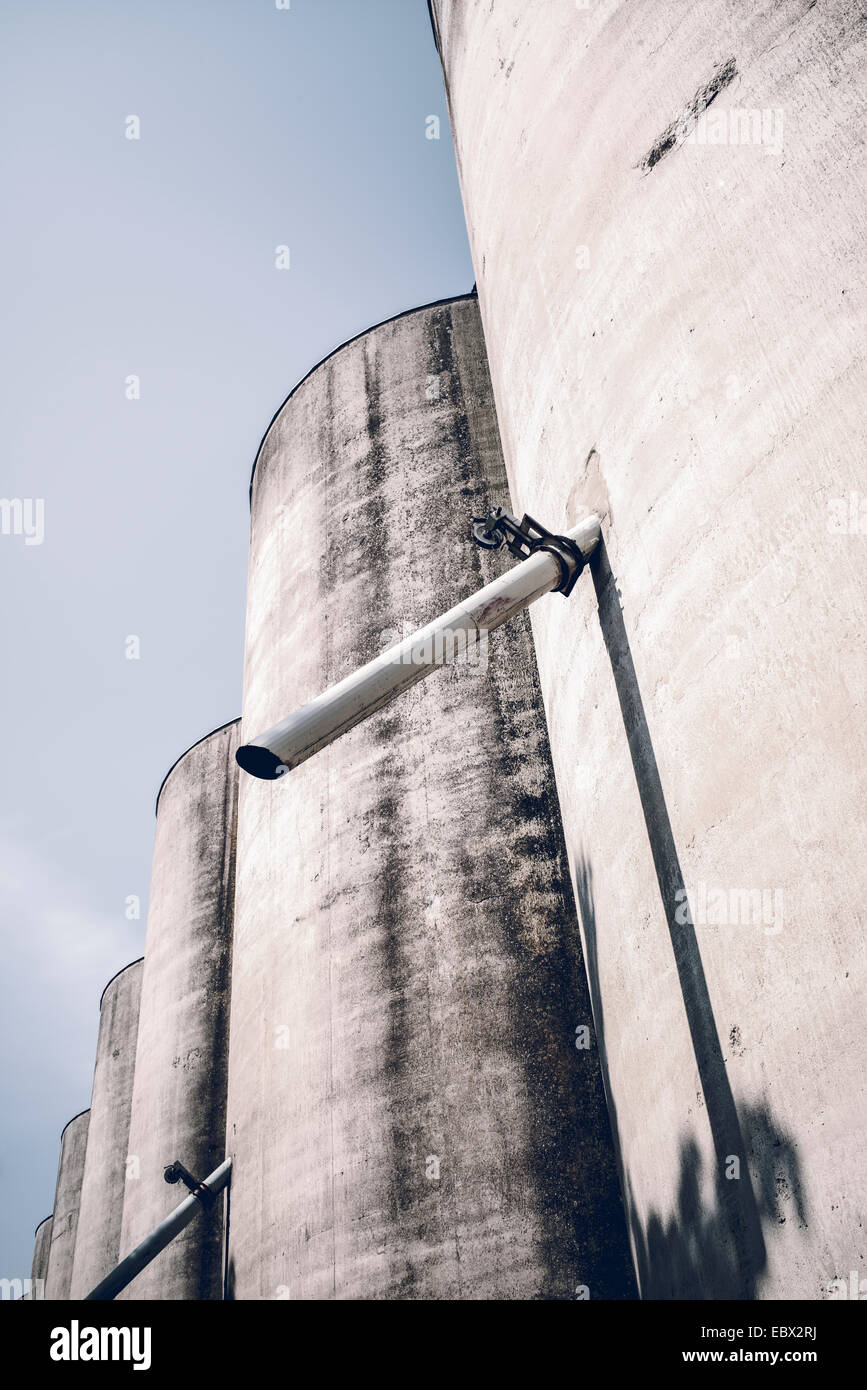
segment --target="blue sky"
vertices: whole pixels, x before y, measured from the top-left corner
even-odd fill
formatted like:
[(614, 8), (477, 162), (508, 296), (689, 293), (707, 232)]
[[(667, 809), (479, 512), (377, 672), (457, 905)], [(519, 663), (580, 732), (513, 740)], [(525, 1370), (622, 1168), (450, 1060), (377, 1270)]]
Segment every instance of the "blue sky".
[[(0, 345), (1, 497), (44, 500), (44, 537), (29, 546), (23, 534), (0, 534), (5, 755), (0, 824), (0, 906), (3, 936), (0, 981), (0, 1277), (28, 1276), (35, 1224), (51, 1211), (61, 1128), (89, 1102), (101, 990), (113, 973), (143, 952), (155, 795), (166, 770), (191, 743), (240, 712), (250, 470), (261, 434), (292, 385), (337, 344), (395, 312), (469, 289), (474, 280), (459, 197), (442, 83), (425, 0), (292, 0), (288, 11), (271, 0), (81, 0), (7, 0), (0, 16), (0, 174), (4, 195), (0, 248), (5, 330)], [(290, 249), (290, 270), (275, 268), (276, 247)], [(425, 138), (430, 115), (440, 117), (440, 140)], [(141, 898), (141, 917), (127, 921), (126, 901)], [(126, 139), (128, 116), (140, 120), (140, 140)], [(139, 639), (140, 659), (127, 660), (127, 638)], [(130, 376), (139, 377), (140, 399), (126, 399)]]

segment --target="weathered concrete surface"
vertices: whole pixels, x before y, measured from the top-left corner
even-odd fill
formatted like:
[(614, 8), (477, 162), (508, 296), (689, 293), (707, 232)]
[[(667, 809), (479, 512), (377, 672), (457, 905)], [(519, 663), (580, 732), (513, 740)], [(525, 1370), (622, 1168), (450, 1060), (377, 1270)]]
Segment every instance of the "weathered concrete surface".
[(35, 1233), (34, 1251), (31, 1272), (31, 1290), (29, 1296), (30, 1301), (44, 1297), (51, 1243), (51, 1237), (53, 1221), (53, 1214), (43, 1219), (37, 1227)]
[[(201, 740), (176, 763), (166, 778), (159, 794), (129, 1142), (130, 1167), (125, 1190), (120, 1257), (127, 1255), (184, 1198), (187, 1189), (164, 1182), (164, 1168), (177, 1159), (198, 1179), (207, 1176), (225, 1156), (225, 1109), (238, 770), (234, 760), (239, 724), (237, 720)], [(222, 1297), (223, 1201), (209, 1213), (198, 1217), (118, 1296), (122, 1299), (202, 1300)]]
[[(597, 1023), (625, 1173), (635, 1257), (645, 1296), (825, 1297), (832, 1277), (865, 1268), (863, 949), (865, 882), (865, 473), (865, 37), (862, 7), (839, 0), (624, 2), (434, 0), (493, 382), (515, 502), (555, 528), (592, 509), (603, 512), (607, 554), (570, 601), (537, 604), (533, 625), (572, 870), (581, 905)], [(742, 925), (737, 890), (770, 890), (766, 922)], [(693, 931), (682, 909), (684, 887), (700, 894), (722, 888)]]
[(143, 965), (141, 958), (124, 968), (107, 984), (100, 1002), (100, 1018), (87, 1145), (70, 1293), (71, 1299), (82, 1299), (118, 1264), (123, 1207)]
[[(574, 1044), (590, 1012), (529, 632), (526, 615), (492, 636), (488, 672), (457, 666), (441, 671), (276, 783), (241, 777), (227, 1140), (233, 1160), (228, 1295), (241, 1299), (567, 1299), (584, 1283), (595, 1297), (629, 1297), (634, 1290), (597, 1055)], [(509, 561), (480, 551), (468, 537), (472, 516), (508, 499), (476, 300), (467, 296), (383, 323), (328, 358), (292, 393), (262, 443), (253, 485), (244, 734), (253, 736), (500, 572)]]
[(78, 1223), (79, 1207), (88, 1136), (89, 1111), (84, 1111), (68, 1122), (62, 1133), (54, 1207), (44, 1291), (46, 1300), (69, 1300)]

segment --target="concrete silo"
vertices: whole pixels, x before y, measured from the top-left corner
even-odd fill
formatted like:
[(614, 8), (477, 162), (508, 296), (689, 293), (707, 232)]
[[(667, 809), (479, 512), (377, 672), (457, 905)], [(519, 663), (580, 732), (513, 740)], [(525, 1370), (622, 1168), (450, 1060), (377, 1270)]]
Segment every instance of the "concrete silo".
[(87, 1145), (70, 1294), (71, 1299), (83, 1299), (118, 1262), (127, 1164), (128, 1143), (143, 967), (141, 958), (121, 970), (106, 986), (100, 1002), (100, 1019)]
[(591, 508), (603, 515), (604, 545), (588, 583), (568, 602), (538, 604), (532, 621), (563, 815), (641, 1287), (647, 1297), (826, 1298), (831, 1279), (863, 1266), (865, 1045), (858, 991), (865, 897), (865, 722), (855, 714), (867, 682), (864, 628), (867, 497), (863, 363), (865, 307), (865, 28), (857, 6), (845, 3), (619, 0), (478, 3), (432, 0), (506, 460), (516, 505), (561, 528)]
[(79, 1208), (88, 1137), (89, 1109), (80, 1113), (67, 1123), (61, 1135), (61, 1146), (44, 1292), (46, 1300), (65, 1300), (69, 1299), (78, 1224)]
[[(123, 1209), (121, 1258), (141, 1242), (186, 1194), (184, 1188), (165, 1183), (164, 1167), (178, 1160), (199, 1180), (207, 1176), (225, 1156), (226, 1065), (238, 772), (234, 759), (238, 730), (237, 720), (208, 735), (181, 757), (167, 774), (159, 794), (129, 1139), (129, 1159)], [(131, 1299), (220, 1299), (222, 1286), (222, 1201), (210, 1212), (199, 1217), (140, 1274), (120, 1297)]]
[[(591, 1297), (630, 1297), (634, 1287), (596, 1051), (575, 1045), (591, 1014), (529, 630), (525, 616), (492, 637), (486, 670), (464, 664), (441, 671), (277, 783), (241, 776), (227, 1143), (233, 1162), (227, 1296), (242, 1299), (568, 1298), (589, 1287)], [(471, 543), (470, 520), (508, 498), (477, 302), (468, 295), (401, 315), (345, 344), (310, 373), (278, 411), (260, 447), (251, 490), (252, 523), (243, 733), (255, 734), (500, 572), (505, 562)]]
[(34, 1251), (31, 1272), (31, 1284), (30, 1299), (44, 1297), (46, 1279), (50, 1252), (53, 1215), (48, 1215), (37, 1227), (35, 1233)]

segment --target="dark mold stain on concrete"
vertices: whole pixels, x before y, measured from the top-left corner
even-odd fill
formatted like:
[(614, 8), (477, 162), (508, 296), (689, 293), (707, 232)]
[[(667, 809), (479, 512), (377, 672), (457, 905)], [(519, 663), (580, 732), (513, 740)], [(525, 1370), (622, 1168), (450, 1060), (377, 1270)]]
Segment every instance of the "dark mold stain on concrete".
[[(407, 947), (408, 927), (416, 908), (410, 894), (412, 860), (407, 843), (403, 803), (409, 772), (400, 753), (406, 732), (407, 708), (399, 703), (372, 719), (368, 738), (379, 751), (376, 764), (377, 799), (373, 809), (373, 824), (381, 855), (376, 897), (376, 913), (380, 934), (385, 992), (388, 1002), (388, 1024), (383, 1068), (390, 1079), (391, 1168), (389, 1197), (392, 1230), (404, 1230), (410, 1243), (429, 1239), (417, 1194), (418, 1149), (414, 1108), (404, 1102), (423, 1079), (411, 1075), (413, 1051), (412, 1020), (412, 959)], [(363, 512), (365, 586), (369, 607), (360, 628), (356, 659), (360, 662), (372, 658), (382, 646), (380, 635), (396, 618), (389, 604), (389, 574), (394, 561), (394, 546), (407, 542), (393, 533), (387, 496), (391, 462), (386, 437), (381, 366), (376, 343), (372, 343), (364, 361), (368, 435), (362, 494), (366, 497)], [(412, 1298), (416, 1282), (415, 1266), (401, 1252), (402, 1241), (394, 1253), (391, 1278), (394, 1297)]]
[[(492, 781), (487, 806), (503, 805), (503, 832), (512, 838), (508, 860), (488, 867), (505, 881), (501, 884), (514, 911), (504, 914), (504, 945), (514, 962), (511, 993), (512, 1035), (522, 1039), (531, 1126), (527, 1154), (536, 1191), (548, 1197), (539, 1206), (541, 1253), (547, 1276), (536, 1297), (547, 1301), (573, 1298), (575, 1284), (589, 1283), (596, 1298), (628, 1299), (636, 1296), (626, 1238), (625, 1223), (597, 1049), (579, 1053), (574, 1048), (575, 1024), (592, 1020), (592, 1010), (532, 640), (529, 616), (525, 611), (503, 630), (491, 662), (489, 685), (494, 755), (486, 765)], [(541, 792), (521, 796), (521, 768), (525, 760), (538, 761), (544, 772)], [(523, 832), (514, 836), (514, 802), (526, 813)], [(547, 944), (541, 951), (535, 943), (533, 926)]]

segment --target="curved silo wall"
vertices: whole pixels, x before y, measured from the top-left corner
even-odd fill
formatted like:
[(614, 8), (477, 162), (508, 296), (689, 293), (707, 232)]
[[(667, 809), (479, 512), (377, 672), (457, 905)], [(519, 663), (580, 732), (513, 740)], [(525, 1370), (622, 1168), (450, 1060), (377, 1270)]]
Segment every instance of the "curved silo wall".
[[(568, 1298), (585, 1285), (594, 1297), (629, 1297), (633, 1286), (597, 1055), (574, 1044), (590, 1013), (528, 623), (522, 619), (495, 634), (487, 668), (443, 669), (276, 784), (241, 776), (227, 1144), (234, 1158), (227, 1295), (241, 1299)], [(470, 296), (423, 308), (378, 326), (334, 353), (298, 386), (276, 416), (260, 450), (253, 482), (244, 731), (249, 738), (501, 572), (510, 561), (479, 550), (468, 537), (471, 518), (508, 499), (477, 302)]]
[(865, 505), (864, 314), (865, 37), (857, 7), (840, 0), (664, 3), (433, 0), (505, 456), (516, 503), (556, 529), (593, 507), (604, 514), (605, 550), (570, 601), (536, 604), (532, 620), (565, 828), (625, 1182), (636, 1263), (646, 1296), (824, 1298), (832, 1279), (862, 1265), (865, 1034), (855, 985), (865, 902), (865, 722), (855, 713), (865, 687)]
[[(226, 1069), (238, 770), (234, 758), (239, 732), (237, 720), (201, 740), (174, 765), (160, 790), (148, 917), (121, 1240), (121, 1257), (142, 1241), (187, 1194), (184, 1186), (165, 1183), (163, 1169), (177, 1159), (198, 1179), (204, 1179), (225, 1157)], [(219, 1299), (222, 1291), (223, 1200), (211, 1212), (198, 1216), (119, 1296), (130, 1299)]]
[(47, 1273), (50, 1252), (53, 1215), (44, 1218), (35, 1231), (34, 1251), (31, 1272), (31, 1289), (29, 1295), (31, 1300), (44, 1298)]
[(100, 1000), (100, 1017), (87, 1146), (70, 1294), (71, 1299), (83, 1298), (118, 1264), (127, 1161), (129, 1132), (143, 966), (142, 959), (125, 966), (107, 985)]
[(79, 1208), (88, 1137), (89, 1111), (84, 1111), (69, 1121), (62, 1132), (56, 1189), (45, 1285), (45, 1298), (51, 1300), (69, 1300), (78, 1223)]

